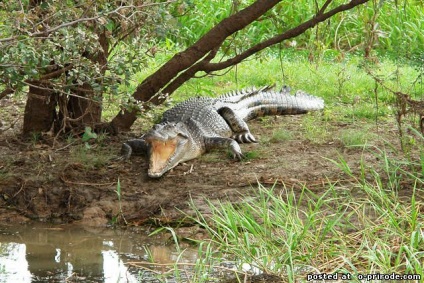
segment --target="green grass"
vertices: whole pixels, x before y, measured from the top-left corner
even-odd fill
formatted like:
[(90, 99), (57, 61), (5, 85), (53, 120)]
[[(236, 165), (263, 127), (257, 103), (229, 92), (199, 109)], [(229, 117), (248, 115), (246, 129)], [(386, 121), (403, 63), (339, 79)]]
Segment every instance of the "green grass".
[(292, 139), (293, 138), (293, 134), (289, 131), (285, 129), (277, 129), (272, 132), (272, 136), (266, 141), (265, 142), (275, 143), (279, 143), (287, 141)]
[(342, 130), (339, 134), (339, 138), (341, 142), (345, 147), (364, 146), (371, 140), (372, 140), (376, 139), (376, 135), (372, 134), (372, 130), (367, 127), (368, 128), (362, 129), (352, 129)]
[[(391, 93), (381, 87), (376, 89), (376, 82), (367, 74), (366, 69), (370, 69), (373, 74), (381, 78), (387, 87), (409, 93), (414, 97), (421, 97), (422, 90), (416, 82), (420, 77), (423, 71), (413, 65), (390, 59), (381, 59), (378, 65), (368, 65), (360, 56), (349, 56), (341, 61), (333, 56), (328, 56), (319, 61), (311, 62), (297, 53), (290, 51), (285, 51), (282, 55), (282, 60), (278, 57), (270, 55), (244, 62), (220, 76), (207, 76), (200, 79), (192, 79), (178, 89), (169, 99), (168, 104), (150, 113), (143, 114), (143, 118), (154, 122), (167, 107), (193, 96), (216, 96), (234, 90), (255, 86), (270, 85), (276, 83), (278, 89), (285, 85), (290, 86), (294, 91), (300, 89), (312, 94), (324, 98), (326, 105), (326, 113), (332, 117), (342, 117), (346, 121), (351, 121), (363, 119), (375, 119), (377, 114), (381, 120), (393, 113), (392, 105), (395, 98)], [(168, 59), (168, 55), (164, 57), (158, 56), (148, 63), (150, 67), (145, 72), (136, 74), (134, 82), (129, 87), (122, 87), (121, 91), (130, 95), (134, 92), (137, 85)], [(118, 105), (115, 99), (110, 101), (105, 100), (103, 117), (108, 120), (115, 116), (118, 110)]]
[(72, 147), (69, 158), (70, 158), (70, 162), (78, 163), (82, 164), (85, 168), (90, 170), (103, 167), (114, 157), (116, 153), (110, 151), (110, 149), (98, 146), (87, 148), (87, 144), (77, 145)]
[(324, 121), (320, 121), (317, 115), (306, 115), (302, 120), (302, 124), (304, 132), (303, 137), (313, 143), (318, 144), (325, 143), (323, 142), (330, 141), (332, 138), (331, 133), (328, 128), (328, 123)]
[[(344, 185), (328, 184), (326, 188), (317, 193), (304, 187), (300, 190), (273, 187), (267, 188), (259, 184), (254, 197), (235, 204), (224, 202), (216, 204), (209, 203), (213, 215), (206, 215), (197, 210), (196, 221), (208, 231), (215, 249), (210, 250), (208, 242), (202, 242), (208, 246), (209, 251), (202, 254), (196, 265), (202, 266), (203, 277), (198, 277), (200, 273), (194, 272), (196, 280), (191, 282), (212, 282), (214, 272), (211, 265), (219, 269), (219, 265), (222, 260), (233, 260), (239, 272), (247, 264), (265, 272), (279, 275), (288, 282), (306, 282), (306, 274), (332, 273), (351, 274), (353, 282), (359, 282), (358, 274), (392, 273), (405, 274), (416, 274), (424, 278), (424, 269), (422, 263), (424, 259), (424, 216), (420, 211), (424, 204), (422, 197), (424, 181), (422, 173), (411, 174), (400, 161), (391, 159), (385, 152), (377, 150), (375, 154), (382, 160), (381, 168), (371, 168), (362, 162), (359, 177), (353, 171), (343, 159), (334, 161), (345, 174), (353, 179)], [(205, 272), (205, 261), (208, 267)]]
[(253, 159), (257, 159), (260, 158), (261, 154), (259, 151), (255, 150), (252, 150), (248, 151), (243, 154), (244, 156), (244, 161), (248, 161)]

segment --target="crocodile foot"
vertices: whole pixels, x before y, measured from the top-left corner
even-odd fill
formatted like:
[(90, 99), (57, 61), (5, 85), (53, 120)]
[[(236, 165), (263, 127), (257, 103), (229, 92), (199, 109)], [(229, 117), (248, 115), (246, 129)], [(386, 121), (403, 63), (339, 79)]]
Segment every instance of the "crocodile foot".
[(257, 141), (253, 135), (249, 132), (244, 132), (240, 133), (236, 133), (231, 137), (240, 143), (257, 143)]

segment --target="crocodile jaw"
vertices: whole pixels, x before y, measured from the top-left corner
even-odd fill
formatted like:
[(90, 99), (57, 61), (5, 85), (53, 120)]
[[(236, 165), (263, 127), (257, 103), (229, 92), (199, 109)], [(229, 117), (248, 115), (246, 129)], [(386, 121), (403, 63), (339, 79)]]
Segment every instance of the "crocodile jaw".
[(181, 122), (177, 123), (165, 122), (156, 125), (147, 133), (143, 137), (144, 141), (149, 145), (149, 163), (148, 176), (152, 178), (158, 178), (162, 176), (180, 163), (197, 157), (202, 154), (202, 150), (199, 144), (194, 141), (187, 128), (187, 125)]
[(185, 157), (186, 145), (188, 141), (185, 137), (178, 136), (177, 137), (169, 139), (165, 141), (161, 140), (150, 140), (150, 158), (149, 163), (148, 176), (152, 178), (158, 178), (160, 177), (180, 163), (187, 160)]
[(152, 141), (150, 144), (151, 148), (150, 161), (148, 172), (149, 177), (156, 178), (160, 177), (167, 171), (168, 165), (168, 161), (171, 160), (173, 155), (174, 155), (177, 144), (176, 138), (164, 142), (162, 141)]

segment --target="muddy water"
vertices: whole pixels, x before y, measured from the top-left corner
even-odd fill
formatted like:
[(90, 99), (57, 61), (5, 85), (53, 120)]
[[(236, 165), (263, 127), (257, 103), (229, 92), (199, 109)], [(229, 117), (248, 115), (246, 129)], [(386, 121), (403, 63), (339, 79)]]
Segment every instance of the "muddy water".
[(29, 226), (0, 226), (0, 283), (7, 282), (103, 282), (157, 282), (151, 272), (135, 267), (131, 262), (139, 262), (148, 260), (152, 258), (157, 263), (172, 263), (177, 261), (194, 262), (196, 255), (196, 251), (185, 251), (181, 259), (173, 246), (165, 246), (166, 237), (158, 238), (148, 237), (148, 231), (141, 229), (116, 230), (111, 228), (97, 229), (74, 226), (58, 226), (33, 225)]

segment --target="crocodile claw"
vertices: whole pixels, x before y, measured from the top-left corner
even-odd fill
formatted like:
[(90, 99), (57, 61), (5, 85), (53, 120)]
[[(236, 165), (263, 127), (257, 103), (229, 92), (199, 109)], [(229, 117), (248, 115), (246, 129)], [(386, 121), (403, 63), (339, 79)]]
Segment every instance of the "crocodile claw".
[(234, 141), (232, 141), (230, 145), (230, 149), (233, 155), (233, 158), (239, 161), (241, 161), (244, 157), (244, 156), (241, 151), (241, 149), (238, 143)]
[(116, 162), (121, 162), (127, 160), (127, 159), (126, 157), (121, 155), (122, 156), (118, 156), (111, 158), (111, 161)]
[(133, 150), (131, 146), (126, 143), (123, 143), (121, 149), (121, 155), (114, 160), (119, 161), (124, 161), (129, 160), (129, 159), (132, 154)]
[(233, 153), (233, 156), (235, 160), (240, 161), (241, 161), (246, 158), (241, 152), (237, 153)]
[(257, 143), (257, 141), (253, 135), (249, 132), (243, 132), (245, 133), (234, 134), (232, 138), (236, 140), (240, 143)]

